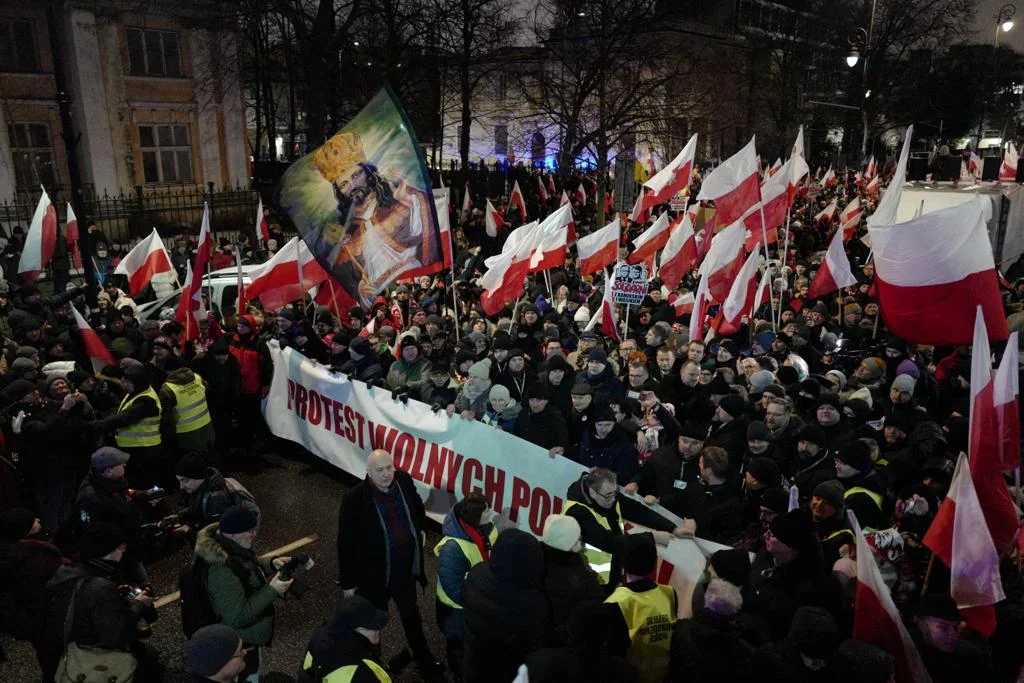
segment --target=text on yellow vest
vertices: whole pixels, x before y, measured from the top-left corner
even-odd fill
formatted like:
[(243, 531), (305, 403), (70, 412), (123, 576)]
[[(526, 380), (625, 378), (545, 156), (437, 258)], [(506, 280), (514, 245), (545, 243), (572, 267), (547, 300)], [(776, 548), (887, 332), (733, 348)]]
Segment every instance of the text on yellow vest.
[(646, 591), (635, 591), (625, 586), (620, 586), (606, 599), (606, 603), (617, 604), (628, 627), (631, 643), (626, 657), (639, 671), (641, 681), (663, 681), (668, 672), (671, 642), (674, 625), (677, 620), (675, 594), (672, 586), (657, 585)]
[(183, 385), (168, 381), (163, 385), (175, 396), (176, 433), (186, 433), (200, 429), (211, 422), (210, 416), (206, 400), (206, 392), (202, 379), (198, 374), (194, 374), (193, 382)]

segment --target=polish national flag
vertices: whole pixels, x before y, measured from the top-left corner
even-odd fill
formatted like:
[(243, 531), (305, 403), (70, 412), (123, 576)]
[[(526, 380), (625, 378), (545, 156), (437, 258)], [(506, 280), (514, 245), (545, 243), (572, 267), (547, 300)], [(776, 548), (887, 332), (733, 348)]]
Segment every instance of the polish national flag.
[(688, 292), (680, 296), (673, 294), (667, 298), (669, 304), (673, 307), (676, 318), (687, 313), (691, 313), (694, 309), (695, 299), (693, 292)]
[(504, 229), (506, 225), (504, 220), (500, 213), (493, 206), (490, 200), (487, 198), (485, 208), (485, 230), (487, 235), (491, 237), (496, 237), (499, 231)]
[(832, 167), (830, 166), (820, 181), (821, 187), (828, 187), (836, 185), (839, 182), (834, 172)]
[(100, 373), (105, 367), (118, 364), (109, 348), (102, 342), (96, 333), (75, 307), (71, 306), (71, 310), (74, 317), (75, 323), (81, 337), (86, 353), (89, 357), (95, 373)]
[(75, 214), (72, 206), (69, 201), (67, 205), (67, 217), (65, 231), (65, 240), (69, 251), (72, 255), (75, 268), (82, 268), (82, 261), (79, 246), (79, 231), (78, 220)]
[(805, 156), (804, 134), (803, 125), (799, 126), (799, 127), (797, 136), (792, 149), (791, 155), (803, 157)]
[(812, 299), (820, 297), (845, 287), (855, 285), (857, 280), (853, 273), (843, 245), (843, 231), (836, 230), (825, 256), (808, 290), (807, 298)]
[(537, 178), (538, 188), (538, 192), (540, 200), (542, 204), (547, 204), (549, 197), (549, 195), (545, 186), (544, 181), (542, 176), (538, 175)]
[(584, 183), (581, 181), (578, 187), (575, 192), (576, 198), (580, 206), (584, 206), (587, 201), (587, 196)]
[(643, 184), (643, 208), (648, 210), (654, 206), (667, 202), (680, 191), (689, 186), (697, 145), (697, 134), (694, 134), (673, 161)]
[(1004, 353), (994, 379), (994, 405), (996, 412), (997, 433), (999, 437), (998, 445), (1000, 469), (1004, 471), (1014, 469), (1021, 466), (1020, 453), (1019, 386), (1019, 353), (1017, 343), (1018, 331), (1013, 331), (1010, 336)]
[(854, 236), (859, 225), (863, 211), (860, 204), (860, 198), (856, 197), (841, 211), (839, 223), (843, 232), (843, 241), (846, 242)]
[(731, 225), (738, 220), (754, 205), (761, 199), (758, 163), (754, 136), (746, 146), (707, 175), (702, 184), (697, 200), (713, 200), (716, 208), (716, 224), (721, 225)]
[(685, 276), (699, 264), (698, 246), (693, 228), (694, 211), (687, 211), (681, 221), (670, 228), (669, 237), (661, 253), (659, 265), (659, 276), (665, 286), (671, 290), (676, 288)]
[(750, 315), (757, 293), (758, 279), (758, 268), (760, 256), (760, 246), (755, 247), (737, 274), (728, 295), (725, 300), (722, 307), (723, 318), (732, 328), (738, 328), (744, 315)]
[(830, 221), (832, 220), (838, 208), (838, 199), (833, 199), (824, 209), (815, 215), (814, 219), (815, 223), (825, 220)]
[(690, 319), (689, 328), (689, 340), (703, 340), (703, 333), (705, 312), (709, 304), (709, 294), (707, 286), (708, 279), (706, 276), (702, 276), (695, 295), (693, 308)]
[(478, 284), (484, 291), (480, 301), (486, 314), (490, 316), (498, 313), (508, 304), (515, 300), (522, 292), (534, 252), (540, 240), (539, 224), (535, 221), (518, 228), (511, 232), (501, 253), (485, 260), (486, 272), (478, 279)]
[(970, 154), (970, 159), (968, 165), (968, 170), (971, 174), (976, 176), (979, 175), (983, 166), (982, 162), (979, 156), (972, 150)]
[(264, 242), (270, 239), (269, 226), (265, 215), (261, 195), (258, 201), (256, 216), (255, 234)]
[(568, 244), (568, 227), (572, 220), (572, 208), (569, 204), (561, 207), (546, 218), (538, 227), (538, 244), (531, 259), (530, 272), (537, 272), (551, 269), (564, 265), (566, 261), (566, 251)]
[(555, 186), (554, 179), (552, 174), (548, 174), (547, 180), (548, 184), (548, 190), (550, 195), (554, 195), (556, 191)]
[(985, 518), (971, 474), (971, 467), (965, 454), (960, 453), (950, 489), (922, 542), (950, 569), (950, 592), (961, 614), (970, 626), (986, 637), (993, 635), (996, 629), (995, 604), (1005, 599), (999, 567), (999, 554), (985, 523)]
[(879, 191), (880, 187), (880, 183), (879, 176), (876, 175), (870, 180), (864, 188), (864, 192), (869, 195), (875, 194)]
[(517, 207), (519, 211), (519, 218), (520, 222), (525, 222), (527, 219), (525, 199), (517, 181), (515, 181), (509, 200), (508, 208)]
[(627, 264), (637, 264), (652, 258), (656, 252), (664, 247), (669, 239), (671, 230), (675, 223), (670, 224), (668, 211), (662, 213), (648, 229), (632, 241), (633, 250), (627, 257)]
[(602, 269), (616, 261), (620, 239), (621, 222), (617, 217), (600, 230), (579, 239), (577, 243), (578, 257), (578, 272), (581, 277)]
[(181, 291), (179, 306), (176, 315), (176, 320), (187, 328), (181, 340), (185, 342), (198, 337), (199, 333), (195, 315), (202, 306), (201, 294), (203, 275), (209, 262), (212, 249), (212, 238), (208, 204), (204, 204), (204, 211), (197, 248), (193, 264), (189, 264), (186, 280)]
[(460, 216), (460, 221), (467, 221), (473, 206), (470, 188), (468, 181), (465, 185), (464, 190), (462, 206)]
[(700, 275), (707, 281), (706, 288), (711, 298), (718, 302), (724, 301), (728, 295), (733, 282), (743, 264), (745, 229), (742, 222), (737, 221), (713, 237), (710, 248), (700, 268)]
[[(577, 240), (577, 235), (574, 222), (570, 222), (568, 228), (568, 244), (574, 244)], [(563, 189), (560, 201), (559, 207), (568, 206), (571, 208), (571, 202), (565, 190)]]
[(250, 271), (249, 276), (251, 281), (246, 290), (246, 295), (249, 300), (259, 298), (265, 311), (277, 311), (291, 302), (302, 298), (307, 290), (320, 285), (329, 277), (300, 237), (294, 237), (287, 243), (270, 259)]
[(770, 269), (766, 268), (760, 279), (754, 298), (752, 305), (752, 312), (759, 310), (764, 302), (771, 300), (771, 276)]
[(629, 218), (633, 223), (642, 224), (646, 222), (649, 210), (644, 208), (644, 195), (642, 191), (641, 193), (637, 195), (634, 205), (630, 213)]
[(768, 173), (769, 177), (773, 176), (779, 172), (782, 168), (782, 163), (780, 158), (777, 158), (769, 169)]
[[(787, 212), (792, 204), (800, 180), (809, 172), (809, 168), (801, 156), (793, 156), (761, 186), (761, 202), (750, 209), (743, 218), (748, 234), (744, 249), (748, 252), (752, 250), (755, 244), (763, 243), (766, 235), (769, 244), (777, 242), (778, 236), (778, 228), (784, 224)], [(764, 230), (762, 230), (762, 207), (764, 218)]]
[(594, 329), (599, 322), (601, 325), (601, 330), (603, 334), (612, 338), (616, 341), (621, 341), (618, 324), (618, 320), (611, 287), (612, 281), (612, 277), (606, 274), (604, 289), (600, 311), (593, 315), (587, 325), (584, 331), (590, 331)]
[(860, 526), (853, 512), (848, 510), (848, 518), (856, 541), (857, 587), (854, 605), (855, 611), (853, 634), (854, 639), (880, 648), (893, 657), (895, 666), (895, 680), (901, 683), (930, 683), (931, 679), (894, 603), (889, 590), (882, 577), (873, 552), (865, 539)]
[(1008, 141), (1004, 155), (998, 178), (999, 182), (1015, 182), (1018, 164), (1018, 153), (1013, 143)]
[(129, 296), (134, 296), (143, 290), (155, 275), (173, 270), (169, 255), (155, 227), (152, 232), (123, 257), (115, 269), (115, 274), (127, 275), (129, 287)]
[(872, 155), (867, 165), (866, 170), (864, 174), (864, 179), (871, 179), (877, 175), (877, 166), (876, 161), (874, 156)]
[(41, 275), (52, 256), (55, 248), (57, 236), (57, 217), (56, 210), (44, 188), (41, 188), (42, 192), (30, 225), (21, 254), (18, 267), (18, 272), (24, 283), (32, 283)]

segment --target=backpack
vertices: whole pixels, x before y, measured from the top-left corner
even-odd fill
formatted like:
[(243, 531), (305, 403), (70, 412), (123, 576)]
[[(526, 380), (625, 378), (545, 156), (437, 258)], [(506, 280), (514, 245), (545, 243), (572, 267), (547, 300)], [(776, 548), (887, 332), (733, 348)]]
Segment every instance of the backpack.
[(193, 562), (185, 566), (179, 574), (179, 588), (182, 629), (186, 638), (190, 638), (199, 629), (207, 625), (219, 623), (220, 619), (214, 609), (210, 599), (206, 581), (208, 564), (197, 556)]

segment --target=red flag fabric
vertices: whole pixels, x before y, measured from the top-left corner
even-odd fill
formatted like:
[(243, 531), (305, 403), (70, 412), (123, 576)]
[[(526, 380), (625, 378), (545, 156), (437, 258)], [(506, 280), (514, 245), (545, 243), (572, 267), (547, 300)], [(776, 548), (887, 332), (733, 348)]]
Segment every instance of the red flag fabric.
[(89, 357), (95, 373), (101, 372), (103, 368), (117, 363), (111, 351), (102, 342), (96, 333), (75, 307), (71, 306), (76, 325), (83, 342), (86, 352)]
[(539, 234), (538, 243), (530, 264), (530, 272), (537, 272), (551, 269), (564, 265), (566, 260), (566, 249), (568, 245), (568, 227), (572, 221), (572, 205), (565, 205), (549, 215), (538, 227)]
[(194, 263), (190, 268), (181, 292), (181, 298), (176, 316), (176, 320), (186, 328), (181, 341), (186, 342), (199, 337), (199, 331), (194, 313), (201, 308), (201, 292), (204, 273), (209, 262), (212, 245), (212, 238), (208, 204), (204, 204), (204, 212)]
[(1000, 470), (1005, 471), (1020, 467), (1019, 370), (1018, 331), (1013, 331), (1008, 339), (1006, 348), (995, 376), (993, 392), (997, 426), (999, 461)]
[(821, 186), (826, 187), (830, 187), (835, 185), (839, 182), (834, 172), (831, 165), (825, 174), (820, 181)]
[(545, 186), (544, 181), (542, 176), (538, 175), (537, 178), (538, 188), (538, 192), (540, 200), (542, 204), (546, 204), (549, 199), (549, 195)]
[(760, 178), (755, 141), (753, 137), (746, 146), (715, 169), (703, 180), (697, 200), (712, 200), (715, 204), (717, 225), (731, 225), (742, 217), (750, 208), (760, 200)]
[(42, 193), (32, 218), (29, 230), (25, 237), (25, 243), (22, 249), (18, 267), (18, 272), (24, 283), (32, 283), (43, 273), (55, 249), (57, 234), (57, 217), (56, 210), (44, 188), (41, 188)]
[(584, 183), (581, 181), (577, 188), (575, 192), (577, 200), (580, 206), (585, 206), (587, 202), (587, 196)]
[[(574, 222), (570, 222), (568, 226), (568, 244), (574, 244), (577, 240), (577, 235)], [(568, 195), (564, 189), (563, 190), (559, 205), (560, 208), (564, 206), (571, 206), (571, 202)]]
[(504, 229), (506, 225), (504, 220), (500, 213), (494, 207), (488, 198), (485, 207), (485, 232), (491, 237), (496, 237), (499, 231)]
[(838, 199), (833, 199), (825, 208), (814, 216), (815, 223), (823, 221), (830, 221), (833, 219), (838, 208)]
[(699, 261), (698, 248), (693, 228), (693, 222), (695, 215), (692, 211), (684, 214), (681, 220), (671, 228), (669, 237), (661, 253), (658, 274), (664, 285), (670, 289), (675, 289), (686, 275), (697, 266)]
[(65, 232), (65, 239), (68, 250), (72, 254), (73, 262), (75, 268), (82, 268), (82, 260), (78, 242), (79, 240), (79, 230), (78, 221), (72, 206), (69, 202), (67, 205), (67, 218)]
[[(756, 246), (737, 274), (728, 295), (725, 299), (721, 308), (721, 314), (724, 321), (728, 323), (730, 328), (738, 331), (743, 315), (750, 315), (757, 292), (760, 248)], [(719, 327), (719, 333), (728, 334)]]
[(633, 240), (633, 251), (627, 255), (627, 263), (632, 264), (640, 263), (653, 257), (658, 250), (663, 249), (669, 239), (671, 229), (676, 223), (670, 224), (668, 212), (663, 212), (647, 230)]
[(705, 276), (701, 276), (698, 288), (694, 297), (694, 303), (689, 325), (689, 340), (703, 340), (703, 333), (705, 313), (709, 304), (709, 295), (707, 283), (709, 279)]
[(520, 215), (519, 218), (520, 222), (525, 222), (527, 219), (525, 199), (517, 181), (515, 181), (509, 200), (509, 208), (513, 207), (517, 207)]
[(460, 221), (466, 221), (473, 207), (473, 204), (471, 196), (470, 184), (468, 181), (465, 185), (463, 196), (463, 200), (460, 217)]
[(745, 235), (745, 229), (742, 222), (737, 221), (724, 230), (716, 234), (712, 240), (711, 247), (700, 268), (700, 274), (707, 279), (707, 289), (714, 301), (723, 302), (728, 295), (737, 273), (743, 264), (744, 258), (743, 246)]
[(986, 636), (992, 636), (996, 629), (995, 604), (1005, 599), (999, 568), (999, 554), (987, 529), (979, 498), (971, 476), (970, 466), (965, 455), (960, 453), (951, 486), (923, 541), (951, 570), (950, 590), (960, 612), (971, 627)]
[(843, 234), (841, 230), (836, 230), (825, 256), (808, 290), (807, 297), (811, 299), (817, 298), (845, 287), (857, 284), (857, 278), (852, 272), (843, 244)]
[(1018, 153), (1012, 141), (1007, 143), (1007, 145), (998, 177), (1000, 182), (1015, 182), (1016, 176), (1018, 165)]
[[(433, 189), (433, 194), (439, 229), (439, 234), (442, 253), (442, 260), (419, 268), (403, 272), (399, 279), (401, 281), (410, 281), (417, 276), (434, 274), (442, 270), (452, 268), (454, 263), (454, 259), (449, 209), (449, 189), (442, 187)], [(320, 296), (319, 289), (316, 296)], [(344, 289), (339, 287), (335, 289)]]
[(860, 204), (860, 198), (856, 197), (846, 205), (841, 213), (839, 222), (843, 235), (843, 243), (847, 242), (855, 235), (856, 231), (859, 226), (863, 211)]
[(329, 277), (323, 269), (300, 237), (294, 237), (267, 261), (253, 269), (249, 274), (251, 282), (247, 288), (247, 296), (249, 300), (258, 298), (267, 312), (277, 311), (295, 300), (302, 298), (307, 290), (319, 285)]
[(115, 269), (115, 274), (122, 274), (127, 276), (129, 287), (129, 295), (134, 296), (143, 290), (155, 275), (173, 270), (169, 255), (160, 236), (154, 228), (150, 235), (141, 241), (122, 258)]
[(621, 225), (620, 220), (616, 217), (613, 221), (600, 230), (579, 239), (577, 243), (578, 257), (578, 272), (581, 277), (611, 265), (617, 260)]
[(611, 287), (612, 277), (606, 277), (604, 289), (600, 311), (593, 315), (587, 325), (584, 331), (590, 331), (600, 322), (602, 333), (618, 342), (621, 341), (618, 325), (618, 319), (614, 302), (613, 301)]
[(893, 601), (888, 588), (883, 580), (872, 550), (865, 539), (854, 514), (850, 511), (848, 516), (856, 541), (857, 583), (853, 635), (853, 639), (876, 646), (893, 656), (897, 683), (930, 683), (931, 679)]
[(258, 237), (265, 242), (270, 239), (269, 226), (265, 214), (261, 195), (258, 201), (258, 205), (256, 215), (256, 228), (255, 232)]
[(477, 282), (484, 292), (481, 298), (481, 305), (487, 315), (495, 315), (517, 298), (523, 290), (525, 279), (528, 274), (534, 252), (541, 238), (538, 222), (534, 221), (515, 230), (509, 235), (502, 253), (488, 258), (485, 262), (487, 269)]
[(694, 134), (673, 161), (643, 184), (643, 208), (648, 209), (668, 201), (689, 184), (697, 146), (697, 134)]

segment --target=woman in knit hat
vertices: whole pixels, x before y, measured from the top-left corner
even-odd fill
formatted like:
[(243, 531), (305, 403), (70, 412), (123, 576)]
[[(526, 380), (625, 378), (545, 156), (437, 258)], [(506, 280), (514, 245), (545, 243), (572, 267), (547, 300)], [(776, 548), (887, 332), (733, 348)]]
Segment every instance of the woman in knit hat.
[(511, 432), (514, 427), (515, 421), (521, 410), (521, 404), (512, 398), (508, 388), (500, 384), (495, 384), (490, 387), (488, 395), (488, 404), (485, 413), (481, 418), (482, 423), (494, 426), (506, 432)]
[(449, 417), (457, 411), (465, 420), (473, 420), (480, 419), (486, 413), (491, 385), (490, 373), (491, 365), (491, 360), (486, 358), (470, 366), (466, 382), (461, 388), (453, 404), (448, 407)]

